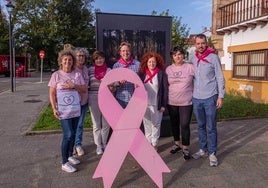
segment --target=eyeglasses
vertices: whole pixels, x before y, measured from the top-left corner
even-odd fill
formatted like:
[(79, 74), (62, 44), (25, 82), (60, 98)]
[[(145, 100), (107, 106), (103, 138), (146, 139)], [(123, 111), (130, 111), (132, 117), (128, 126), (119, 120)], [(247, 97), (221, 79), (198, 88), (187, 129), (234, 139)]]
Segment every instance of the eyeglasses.
[(84, 57), (86, 55), (77, 55), (77, 57)]

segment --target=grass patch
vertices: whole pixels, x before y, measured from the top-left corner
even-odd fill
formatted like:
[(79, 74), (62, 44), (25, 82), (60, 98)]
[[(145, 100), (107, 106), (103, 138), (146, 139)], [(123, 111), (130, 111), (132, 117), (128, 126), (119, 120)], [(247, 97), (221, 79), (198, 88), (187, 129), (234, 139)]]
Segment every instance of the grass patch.
[[(268, 104), (263, 104), (255, 103), (247, 97), (242, 96), (238, 93), (232, 93), (230, 94), (226, 94), (225, 96), (224, 103), (223, 107), (219, 110), (218, 115), (217, 117), (218, 121), (229, 119), (241, 118), (260, 117), (268, 117)], [(53, 116), (53, 114), (50, 104), (41, 114), (32, 130), (36, 131), (47, 130), (54, 130), (61, 129), (60, 122), (60, 121)], [(84, 128), (85, 127), (91, 127), (92, 123), (89, 112), (86, 113)], [(192, 120), (195, 121), (195, 119), (194, 114)]]
[(233, 95), (227, 94), (224, 99), (224, 103), (223, 107), (219, 110), (217, 119), (219, 120), (228, 119), (238, 118), (261, 117), (267, 117), (268, 115), (268, 104), (265, 104), (255, 103), (250, 99), (242, 96), (238, 94), (239, 95)]
[[(51, 106), (52, 105), (48, 105), (48, 107), (44, 109), (40, 116), (39, 117), (35, 125), (32, 129), (33, 131), (50, 130), (56, 130), (61, 129), (60, 121), (53, 116), (53, 112)], [(90, 117), (89, 110), (86, 114), (84, 126), (86, 128), (88, 128), (92, 126), (92, 122)]]

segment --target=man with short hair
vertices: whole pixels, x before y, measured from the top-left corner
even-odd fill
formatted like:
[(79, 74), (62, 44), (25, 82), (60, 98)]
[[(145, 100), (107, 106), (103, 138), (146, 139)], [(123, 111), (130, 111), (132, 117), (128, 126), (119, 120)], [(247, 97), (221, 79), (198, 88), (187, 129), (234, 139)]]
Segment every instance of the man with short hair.
[(198, 128), (199, 142), (200, 150), (191, 157), (196, 159), (209, 155), (210, 166), (218, 166), (218, 161), (216, 156), (217, 148), (217, 123), (216, 119), (217, 115), (217, 110), (223, 106), (223, 100), (225, 93), (225, 82), (219, 58), (214, 49), (213, 49), (208, 46), (206, 37), (203, 33), (196, 36), (195, 42), (196, 52), (194, 56), (190, 60), (194, 66), (194, 79), (193, 104), (193, 109), (197, 120)]

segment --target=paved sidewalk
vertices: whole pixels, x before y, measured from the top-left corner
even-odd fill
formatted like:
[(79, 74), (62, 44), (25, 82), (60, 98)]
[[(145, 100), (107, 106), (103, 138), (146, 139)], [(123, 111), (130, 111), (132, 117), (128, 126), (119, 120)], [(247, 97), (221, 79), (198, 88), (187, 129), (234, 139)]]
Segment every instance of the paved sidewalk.
[[(7, 188), (30, 188), (34, 187), (43, 188), (99, 188), (103, 187), (102, 179), (92, 179), (93, 174), (97, 166), (101, 156), (95, 155), (95, 147), (93, 141), (93, 137), (91, 132), (85, 132), (83, 141), (86, 155), (80, 158), (81, 162), (77, 167), (79, 171), (75, 173), (71, 174), (64, 173), (61, 169), (61, 157), (60, 152), (61, 134), (46, 134), (27, 136), (24, 134), (28, 132), (42, 110), (48, 103), (48, 97), (47, 76), (42, 83), (29, 79), (17, 88), (15, 94), (8, 91), (0, 93), (0, 141), (2, 144), (0, 146), (1, 153), (0, 158), (0, 187)], [(182, 153), (172, 155), (168, 153), (172, 144), (172, 137), (164, 137), (160, 139), (159, 153), (170, 169), (172, 173), (163, 173), (163, 179), (164, 187), (169, 188), (174, 188), (181, 187), (186, 188), (190, 187), (195, 188), (230, 188), (234, 187), (253, 188), (263, 188), (268, 186), (268, 118), (262, 118), (258, 119), (254, 119), (231, 121), (226, 121), (218, 123), (219, 141), (219, 147), (218, 158), (220, 163), (218, 167), (209, 167), (208, 159), (191, 160), (186, 162), (182, 159)], [(157, 187), (149, 177), (130, 154), (128, 154), (113, 184), (114, 188), (120, 187), (135, 188), (152, 188)], [(197, 151), (198, 147), (196, 124), (192, 124), (191, 141), (191, 152)]]

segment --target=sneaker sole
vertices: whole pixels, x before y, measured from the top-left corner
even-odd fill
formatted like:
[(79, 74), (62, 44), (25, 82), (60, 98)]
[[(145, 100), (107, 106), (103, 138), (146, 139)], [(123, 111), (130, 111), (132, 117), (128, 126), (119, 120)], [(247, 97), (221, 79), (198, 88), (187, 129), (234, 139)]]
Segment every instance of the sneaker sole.
[(70, 161), (69, 161), (72, 165), (76, 165), (80, 164), (80, 162), (76, 162), (74, 163)]
[(182, 156), (185, 162), (186, 161), (187, 161), (191, 159), (193, 157), (189, 156)]
[(73, 173), (77, 171), (77, 169), (75, 167), (73, 171), (65, 170), (67, 169), (62, 168), (63, 171), (69, 173)]
[(217, 167), (219, 165), (214, 164), (210, 164), (210, 167)]
[(218, 165), (218, 163), (211, 163), (210, 161), (210, 166), (213, 167), (217, 167)]
[(207, 154), (196, 156), (193, 154), (192, 157), (194, 159), (205, 158), (209, 156)]
[(68, 160), (72, 165), (76, 165), (80, 164), (80, 161), (78, 159), (76, 163), (76, 161), (69, 160), (68, 158)]
[(174, 149), (176, 150), (171, 150), (170, 153), (173, 154), (180, 153), (178, 152), (182, 151), (182, 149)]

